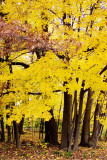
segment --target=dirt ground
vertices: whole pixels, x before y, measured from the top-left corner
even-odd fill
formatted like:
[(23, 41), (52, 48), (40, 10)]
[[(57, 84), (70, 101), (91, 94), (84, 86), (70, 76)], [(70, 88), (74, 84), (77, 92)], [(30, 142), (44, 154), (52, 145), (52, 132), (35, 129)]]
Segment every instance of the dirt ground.
[(18, 150), (14, 144), (0, 143), (0, 160), (59, 160), (64, 160), (68, 159), (75, 160), (107, 160), (107, 143), (106, 143), (102, 141), (98, 142), (98, 146), (97, 149), (93, 150), (92, 148), (81, 147), (80, 146), (78, 151), (71, 152), (73, 151), (66, 152), (68, 151), (65, 150), (60, 150), (59, 148), (51, 146), (51, 147), (47, 145), (49, 144), (43, 143), (41, 143), (41, 142), (38, 137), (39, 137), (38, 134), (33, 135), (30, 133), (26, 133), (28, 134), (23, 134), (21, 137), (21, 148), (19, 149)]

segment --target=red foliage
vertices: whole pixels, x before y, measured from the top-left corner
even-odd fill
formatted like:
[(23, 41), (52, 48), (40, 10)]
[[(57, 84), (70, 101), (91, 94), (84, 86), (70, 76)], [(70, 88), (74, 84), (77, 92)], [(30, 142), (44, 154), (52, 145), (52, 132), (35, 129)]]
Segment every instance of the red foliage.
[(35, 31), (33, 31), (30, 25), (26, 24), (20, 24), (20, 22), (15, 21), (11, 23), (7, 23), (1, 16), (0, 19), (0, 43), (1, 41), (2, 45), (0, 45), (0, 57), (6, 55), (8, 53), (9, 56), (12, 52), (17, 52), (26, 49), (30, 52), (33, 50), (37, 50), (37, 49), (41, 50), (46, 51), (52, 48), (52, 43), (49, 43), (49, 39), (50, 35), (49, 33), (39, 32), (35, 29)]

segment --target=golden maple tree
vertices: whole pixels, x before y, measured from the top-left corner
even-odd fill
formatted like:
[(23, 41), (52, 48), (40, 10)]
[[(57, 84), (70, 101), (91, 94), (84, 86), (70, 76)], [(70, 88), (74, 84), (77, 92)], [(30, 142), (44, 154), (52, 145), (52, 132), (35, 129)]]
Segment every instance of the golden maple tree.
[[(48, 120), (52, 117), (51, 116), (48, 111), (56, 106), (56, 111), (60, 106), (59, 102), (61, 98), (61, 92), (66, 92), (74, 97), (75, 90), (77, 91), (78, 111), (79, 113), (79, 106), (80, 92), (82, 87), (86, 92), (89, 88), (94, 92), (93, 97), (94, 101), (97, 101), (101, 91), (106, 91), (107, 85), (106, 81), (107, 77), (107, 43), (105, 39), (107, 36), (107, 16), (106, 1), (98, 0), (73, 1), (69, 0), (65, 1), (61, 0), (41, 0), (37, 1), (33, 0), (5, 0), (0, 7), (1, 11), (5, 14), (4, 18), (6, 21), (7, 27), (10, 25), (11, 30), (5, 28), (1, 30), (3, 40), (0, 42), (0, 46), (4, 45), (6, 50), (5, 53), (9, 56), (7, 61), (2, 62), (1, 66), (1, 73), (0, 77), (1, 81), (1, 85), (9, 81), (10, 85), (8, 89), (4, 89), (4, 94), (1, 98), (2, 103), (1, 110), (3, 115), (11, 114), (7, 121), (9, 125), (14, 120), (19, 123), (23, 116), (28, 117), (34, 116), (36, 118), (42, 117)], [(25, 69), (17, 67), (12, 67), (13, 73), (10, 73), (9, 66), (13, 66), (15, 62), (17, 66), (19, 62), (23, 62), (29, 65)], [(17, 33), (18, 38), (23, 37), (23, 41), (8, 39), (7, 43), (5, 34), (9, 36), (14, 32), (15, 37)], [(81, 112), (81, 114), (85, 111), (86, 101), (85, 99)], [(20, 25), (22, 28), (16, 31), (14, 26)], [(12, 108), (4, 109), (7, 104), (11, 104)], [(2, 48), (1, 56), (2, 60), (5, 55), (3, 55), (4, 48)], [(100, 96), (100, 101), (104, 100), (105, 101), (104, 96)], [(95, 105), (93, 102), (92, 113), (95, 109)], [(5, 47), (9, 43), (10, 50)], [(25, 52), (30, 52), (33, 54), (28, 54)], [(105, 120), (101, 122), (105, 125)], [(87, 100), (87, 95), (84, 96)], [(105, 107), (105, 102), (104, 101), (104, 109)], [(84, 87), (82, 85), (84, 81)]]

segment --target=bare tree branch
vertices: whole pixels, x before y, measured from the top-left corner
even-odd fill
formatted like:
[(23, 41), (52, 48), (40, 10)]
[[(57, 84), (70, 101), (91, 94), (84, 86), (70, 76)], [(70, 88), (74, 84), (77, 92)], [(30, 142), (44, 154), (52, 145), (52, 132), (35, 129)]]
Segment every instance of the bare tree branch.
[(29, 67), (31, 65), (26, 64), (22, 62), (14, 62), (7, 60), (6, 60), (2, 58), (0, 58), (0, 62), (9, 62), (9, 64), (14, 65), (19, 65), (24, 67), (25, 69)]
[(107, 65), (106, 65), (99, 74), (101, 75), (101, 74), (107, 70)]

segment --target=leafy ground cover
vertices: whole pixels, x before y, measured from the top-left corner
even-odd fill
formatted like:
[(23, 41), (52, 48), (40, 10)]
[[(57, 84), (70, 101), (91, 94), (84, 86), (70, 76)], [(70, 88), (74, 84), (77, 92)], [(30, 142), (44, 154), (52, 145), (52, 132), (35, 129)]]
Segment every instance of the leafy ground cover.
[(51, 146), (47, 146), (49, 145), (45, 143), (41, 143), (38, 139), (38, 134), (33, 135), (28, 133), (29, 134), (23, 135), (22, 134), (21, 141), (21, 148), (19, 149), (18, 150), (14, 144), (0, 143), (0, 160), (37, 160), (58, 160), (56, 159), (63, 160), (69, 159), (80, 160), (85, 160), (83, 159), (90, 160), (106, 160), (107, 158), (107, 145), (106, 143), (102, 141), (98, 142), (98, 146), (96, 150), (94, 150), (91, 148), (81, 147), (80, 146), (78, 151), (70, 152), (72, 151), (61, 150), (56, 147)]

